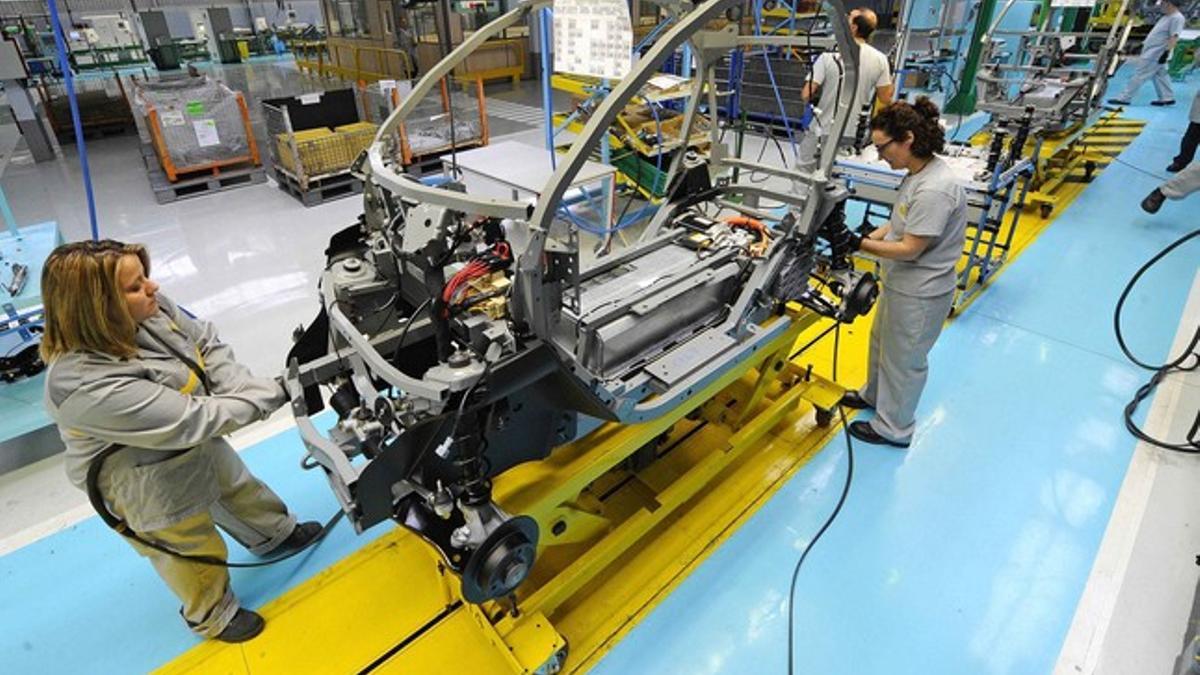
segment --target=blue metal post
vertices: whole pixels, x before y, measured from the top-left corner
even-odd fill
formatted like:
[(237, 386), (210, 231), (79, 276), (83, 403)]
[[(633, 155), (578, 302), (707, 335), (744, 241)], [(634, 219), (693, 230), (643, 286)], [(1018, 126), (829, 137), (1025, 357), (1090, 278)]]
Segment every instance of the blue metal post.
[(693, 54), (690, 42), (683, 45), (682, 62), (680, 74), (682, 78), (687, 79), (691, 77), (692, 73), (692, 58)]
[(553, 13), (549, 7), (541, 10), (539, 25), (539, 35), (541, 50), (541, 77), (543, 108), (545, 123), (546, 142), (552, 168), (556, 170), (556, 156), (554, 142), (553, 108), (550, 79), (552, 74), (553, 67), (551, 59), (551, 29)]
[(99, 240), (99, 235), (95, 203), (90, 176), (89, 164), (82, 129), (77, 99), (74, 90), (74, 79), (70, 67), (66, 42), (63, 33), (56, 0), (48, 0), (55, 43), (72, 117), (77, 148), (78, 149), (89, 214), (92, 240)]
[[(611, 145), (609, 135), (606, 132), (601, 141), (601, 162), (606, 165), (611, 164)], [(608, 79), (603, 79), (601, 83), (602, 88), (606, 93), (610, 91), (610, 83)]]
[(10, 208), (2, 188), (0, 188), (0, 214), (3, 218), (11, 235), (15, 238), (19, 238), (19, 232), (15, 218)]

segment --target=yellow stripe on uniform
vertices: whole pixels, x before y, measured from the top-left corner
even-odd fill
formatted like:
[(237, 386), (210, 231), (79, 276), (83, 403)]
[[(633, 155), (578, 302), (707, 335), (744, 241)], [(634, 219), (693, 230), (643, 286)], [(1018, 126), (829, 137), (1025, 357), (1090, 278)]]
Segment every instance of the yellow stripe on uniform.
[[(189, 395), (193, 393), (199, 384), (199, 378), (189, 367), (188, 372), (188, 379), (184, 386), (180, 390), (181, 394)], [(194, 346), (196, 361), (202, 372), (206, 372), (206, 364), (198, 346)], [(181, 330), (176, 323), (170, 320), (169, 325), (172, 330), (183, 335)]]
[(199, 380), (196, 374), (188, 368), (188, 379), (185, 385), (180, 390), (181, 394), (189, 395), (193, 393), (199, 384)]

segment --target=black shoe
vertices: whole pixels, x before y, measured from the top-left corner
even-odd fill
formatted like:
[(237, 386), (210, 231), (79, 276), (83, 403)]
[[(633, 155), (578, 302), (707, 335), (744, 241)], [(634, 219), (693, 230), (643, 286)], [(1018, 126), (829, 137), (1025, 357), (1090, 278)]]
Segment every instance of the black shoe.
[(1163, 204), (1166, 198), (1164, 194), (1160, 190), (1156, 188), (1142, 200), (1141, 207), (1144, 211), (1150, 214), (1154, 214), (1158, 212)]
[(1167, 172), (1172, 173), (1177, 173), (1181, 171), (1186, 168), (1187, 164), (1181, 164), (1177, 162), (1173, 161), (1166, 169)]
[(845, 407), (853, 409), (867, 409), (874, 407), (860, 396), (859, 391), (853, 390), (847, 390), (838, 403)]
[(216, 640), (229, 643), (239, 643), (247, 641), (259, 635), (265, 627), (265, 620), (258, 614), (249, 610), (239, 608), (231, 621), (215, 638)]
[(1176, 101), (1174, 100), (1156, 100), (1151, 102), (1152, 106), (1162, 107), (1171, 106), (1175, 105)]
[(314, 539), (318, 537), (323, 529), (321, 523), (314, 521), (307, 521), (296, 525), (292, 533), (268, 554), (272, 556), (283, 554), (302, 549), (309, 545)]
[(1115, 98), (1111, 98), (1113, 99), (1108, 99), (1107, 103), (1113, 105), (1126, 106), (1130, 105), (1130, 100), (1123, 100)]
[(855, 421), (850, 424), (848, 430), (849, 434), (858, 440), (868, 443), (878, 445), (888, 445), (896, 447), (905, 448), (909, 447), (910, 443), (901, 443), (884, 438), (873, 429), (867, 421)]

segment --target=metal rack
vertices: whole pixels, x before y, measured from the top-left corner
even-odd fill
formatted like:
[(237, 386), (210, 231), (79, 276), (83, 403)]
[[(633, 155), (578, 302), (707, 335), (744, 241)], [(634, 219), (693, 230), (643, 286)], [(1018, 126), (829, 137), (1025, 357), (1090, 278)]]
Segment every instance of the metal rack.
[(777, 51), (761, 52), (737, 51), (717, 65), (717, 81), (729, 94), (722, 109), (723, 116), (731, 120), (746, 119), (767, 124), (783, 132), (790, 128), (793, 132), (806, 128), (812, 117), (811, 110), (801, 97), (801, 91), (810, 74), (808, 61), (795, 55)]
[[(126, 88), (119, 73), (112, 73), (104, 76), (73, 79), (75, 93), (78, 104), (81, 124), (85, 136), (119, 134), (127, 132), (135, 122)], [(36, 87), (52, 129), (60, 142), (75, 142), (74, 130), (65, 81), (43, 75)]]
[[(448, 152), (489, 145), (490, 135), (486, 101), (482, 78), (475, 77), (473, 86), (453, 96), (454, 106), (453, 115), (454, 125), (453, 142), (450, 130), (450, 93), (445, 78), (441, 81), (437, 92), (423, 98), (410, 118), (397, 126), (392, 146), (395, 158), (414, 173), (423, 174), (427, 169), (440, 171), (440, 157)], [(398, 89), (385, 90), (377, 83), (362, 89), (365, 120), (381, 124), (404, 101)]]
[[(602, 150), (595, 159), (610, 163), (620, 171), (626, 183), (630, 183), (650, 201), (655, 202), (665, 195), (669, 167), (677, 152), (686, 148), (708, 150), (711, 116), (698, 114), (692, 132), (686, 141), (680, 136), (685, 115), (679, 111), (677, 104), (691, 96), (692, 81), (681, 79), (675, 86), (665, 91), (653, 92), (646, 90), (614, 119), (607, 142), (607, 158)], [(551, 87), (582, 99), (570, 113), (556, 113), (553, 118), (556, 134), (564, 130), (576, 133), (581, 132), (599, 102), (609, 94), (610, 88), (597, 77), (555, 74), (551, 79)]]
[[(1101, 14), (1110, 3), (1104, 2), (1082, 7), (1071, 0), (1052, 0), (1041, 14), (1035, 30), (1005, 31), (998, 28), (1018, 0), (1009, 0), (994, 21), (984, 42), (982, 65), (976, 76), (978, 108), (1000, 119), (1018, 119), (1032, 108), (1035, 129), (1045, 133), (1058, 132), (1094, 122), (1101, 113), (1107, 83), (1119, 64), (1118, 55), (1129, 32), (1128, 0), (1121, 0), (1115, 15), (1104, 27), (1098, 29), (1090, 19)], [(1082, 31), (1073, 30), (1081, 11), (1089, 12)], [(1016, 39), (1015, 47), (1005, 46), (1004, 37)]]
[[(244, 150), (232, 150), (228, 152), (217, 150), (198, 160), (181, 158), (177, 144), (179, 138), (195, 138), (199, 131), (185, 127), (192, 115), (191, 110), (198, 102), (187, 102), (188, 113), (160, 110), (157, 104), (145, 98), (143, 89), (148, 83), (139, 83), (139, 98), (142, 102), (142, 114), (138, 116), (139, 125), (144, 125), (144, 134), (148, 136), (151, 147), (169, 181), (173, 183), (199, 173), (219, 174), (224, 170), (259, 166), (261, 162), (244, 97), (241, 93), (232, 91), (222, 85), (217, 85), (226, 95), (223, 101), (217, 103), (221, 110), (210, 110), (203, 113), (226, 121), (230, 116), (236, 119), (231, 128), (237, 129), (240, 120), (240, 130), (244, 137)], [(184, 131), (176, 132), (173, 127), (183, 127)], [(196, 140), (199, 145), (204, 146), (204, 141)], [(221, 147), (215, 143), (211, 143), (211, 147)], [(173, 117), (166, 120), (168, 113)]]
[[(330, 105), (354, 109), (356, 97), (351, 89), (296, 97), (290, 104), (280, 101), (262, 103), (272, 167), (272, 175), (279, 187), (309, 206), (362, 191), (362, 181), (351, 174), (350, 168), (354, 161), (373, 140), (378, 126), (368, 121), (356, 111), (352, 117), (345, 109), (338, 115), (321, 115), (319, 106)], [(292, 113), (304, 109), (306, 121), (296, 122)], [(311, 124), (313, 119), (335, 122), (333, 127)]]

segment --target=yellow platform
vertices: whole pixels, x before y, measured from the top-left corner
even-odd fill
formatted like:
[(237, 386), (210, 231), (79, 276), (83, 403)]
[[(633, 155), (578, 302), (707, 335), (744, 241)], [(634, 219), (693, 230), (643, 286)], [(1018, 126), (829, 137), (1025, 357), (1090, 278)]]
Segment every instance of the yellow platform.
[[(1088, 182), (1097, 170), (1109, 164), (1144, 128), (1146, 121), (1126, 119), (1115, 112), (1102, 113), (1091, 125), (1082, 125), (1044, 138), (1040, 145), (1032, 137), (1026, 144), (1026, 154), (1035, 153), (1035, 171), (1032, 190), (1028, 196), (1028, 202), (1038, 208), (1043, 218), (1049, 217), (1052, 212), (1073, 200), (1079, 191), (1070, 186)], [(990, 133), (983, 131), (972, 137), (971, 144), (985, 147), (990, 141)]]

